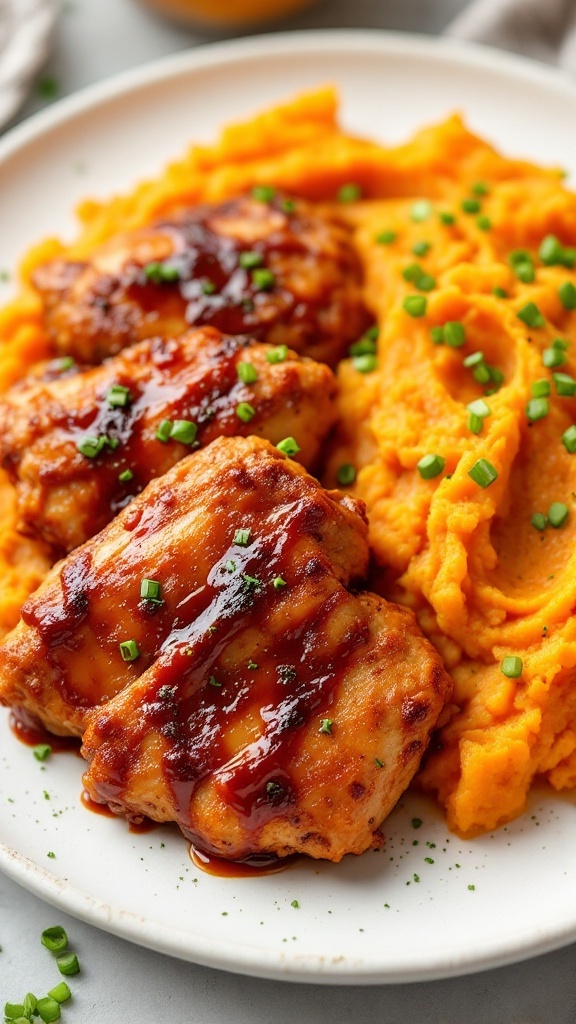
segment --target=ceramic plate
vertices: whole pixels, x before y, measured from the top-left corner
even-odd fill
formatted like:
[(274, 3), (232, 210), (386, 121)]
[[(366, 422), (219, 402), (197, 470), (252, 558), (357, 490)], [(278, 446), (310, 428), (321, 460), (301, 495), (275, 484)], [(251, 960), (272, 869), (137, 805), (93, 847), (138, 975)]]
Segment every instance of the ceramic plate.
[[(410, 793), (385, 823), (385, 849), (334, 865), (300, 861), (280, 874), (249, 878), (217, 878), (199, 871), (190, 860), (185, 841), (169, 827), (134, 836), (124, 821), (91, 814), (80, 803), (82, 761), (71, 753), (57, 755), (42, 765), (9, 733), (7, 713), (0, 713), (0, 866), (9, 876), (49, 902), (97, 926), (141, 944), (198, 963), (266, 977), (333, 983), (391, 982), (437, 978), (505, 964), (576, 940), (576, 800), (535, 791), (525, 815), (507, 827), (466, 844), (448, 833), (436, 806)], [(576, 175), (576, 152), (568, 126), (576, 122), (576, 89), (560, 76), (537, 65), (456, 43), (377, 33), (340, 32), (274, 36), (221, 45), (176, 57), (111, 81), (64, 101), (10, 133), (0, 145), (0, 270), (11, 270), (30, 243), (48, 234), (71, 235), (73, 203), (88, 194), (106, 196), (160, 170), (165, 162), (183, 152), (189, 140), (211, 140), (220, 125), (307, 88), (334, 81), (342, 92), (344, 125), (358, 133), (393, 142), (407, 138), (416, 128), (460, 108), (471, 126), (510, 154), (562, 165)], [(5, 298), (12, 288), (10, 280), (1, 284)]]

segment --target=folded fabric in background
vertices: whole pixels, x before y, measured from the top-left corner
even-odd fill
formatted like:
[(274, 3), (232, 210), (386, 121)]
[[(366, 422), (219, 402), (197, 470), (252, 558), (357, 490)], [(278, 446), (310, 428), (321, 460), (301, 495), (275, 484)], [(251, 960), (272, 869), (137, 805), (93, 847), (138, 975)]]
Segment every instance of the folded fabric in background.
[(576, 0), (476, 0), (447, 27), (446, 34), (502, 48), (557, 65), (576, 74)]

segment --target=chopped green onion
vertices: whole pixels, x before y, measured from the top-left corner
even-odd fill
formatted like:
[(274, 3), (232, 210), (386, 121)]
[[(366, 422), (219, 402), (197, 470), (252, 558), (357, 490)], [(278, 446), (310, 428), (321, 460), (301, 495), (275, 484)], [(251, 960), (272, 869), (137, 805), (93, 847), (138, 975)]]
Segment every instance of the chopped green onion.
[(444, 324), (444, 339), (446, 344), (450, 347), (455, 348), (461, 347), (465, 344), (466, 338), (464, 325), (460, 322), (456, 321), (450, 321)]
[(425, 315), (427, 306), (427, 301), (424, 296), (416, 295), (410, 295), (405, 298), (403, 302), (403, 308), (406, 313), (415, 318), (419, 318)]
[(537, 398), (551, 395), (551, 385), (549, 379), (540, 379), (532, 383), (531, 388), (532, 395)]
[(425, 256), (429, 251), (431, 247), (431, 243), (424, 241), (420, 241), (413, 244), (412, 251), (414, 255), (421, 257)]
[(332, 727), (334, 722), (331, 718), (325, 718), (321, 720), (320, 727), (318, 731), (323, 734), (332, 735)]
[(383, 230), (376, 235), (375, 238), (376, 243), (380, 244), (387, 245), (394, 243), (397, 239), (397, 235), (395, 231), (391, 230)]
[(441, 223), (446, 226), (453, 226), (456, 221), (455, 215), (450, 212), (441, 212), (440, 217)]
[(222, 685), (221, 682), (217, 681), (215, 676), (213, 675), (212, 674), (209, 678), (208, 683), (212, 686), (217, 688), (221, 688)]
[(258, 668), (258, 664), (256, 663), (251, 659), (247, 662), (247, 668), (250, 670), (257, 670)]
[(547, 416), (549, 412), (549, 402), (547, 397), (537, 397), (529, 400), (526, 406), (526, 413), (527, 417), (530, 422), (535, 422)]
[(536, 529), (541, 532), (545, 530), (548, 525), (548, 518), (541, 513), (537, 512), (531, 516), (531, 525)]
[(569, 453), (573, 453), (576, 452), (576, 425), (573, 424), (565, 430), (562, 436), (562, 442)]
[(558, 294), (563, 307), (568, 311), (576, 310), (576, 288), (572, 282), (565, 282), (558, 288)]
[(154, 261), (147, 264), (143, 267), (143, 273), (147, 279), (155, 284), (168, 283), (174, 283), (180, 279), (180, 274), (177, 267), (164, 263)]
[(59, 359), (58, 370), (63, 373), (70, 369), (75, 365), (75, 359), (71, 356), (66, 356)]
[(169, 419), (163, 419), (157, 427), (155, 436), (160, 442), (167, 443), (170, 438), (172, 429), (172, 421)]
[(524, 263), (518, 263), (514, 268), (516, 276), (522, 283), (533, 283), (535, 279), (535, 268), (533, 262), (526, 262)]
[(508, 298), (508, 292), (504, 289), (498, 286), (493, 288), (493, 294), (497, 297), (503, 299)]
[(356, 469), (353, 464), (345, 463), (340, 466), (337, 472), (336, 477), (338, 484), (342, 486), (349, 486), (356, 480)]
[(563, 397), (573, 397), (576, 393), (576, 380), (570, 375), (563, 373), (553, 373), (552, 376), (555, 386), (557, 395)]
[(414, 202), (411, 208), (411, 219), (415, 222), (422, 222), (428, 219), (432, 211), (432, 208), (430, 202), (426, 200), (421, 200)]
[(49, 951), (57, 953), (63, 952), (67, 948), (68, 942), (68, 937), (63, 927), (59, 926), (54, 926), (44, 930), (41, 935), (41, 942)]
[(273, 201), (276, 195), (276, 191), (275, 187), (268, 185), (257, 185), (252, 188), (251, 192), (252, 198), (260, 202), (269, 203)]
[(496, 385), (496, 388), (498, 388), (503, 384), (504, 380), (504, 375), (501, 370), (495, 367), (489, 366), (488, 367), (491, 381)]
[(488, 366), (483, 363), (479, 363), (473, 370), (473, 377), (476, 382), (481, 384), (485, 384), (489, 382), (491, 378), (490, 370)]
[(273, 348), (266, 352), (266, 359), (268, 363), (273, 364), (281, 363), (287, 360), (288, 350), (287, 345), (283, 344)]
[(51, 1023), (59, 1020), (61, 1015), (60, 1004), (54, 999), (48, 996), (37, 1000), (36, 1012), (41, 1018), (44, 1024), (51, 1024)]
[(288, 437), (280, 441), (275, 447), (289, 457), (293, 457), (301, 450), (295, 439), (292, 437)]
[(201, 289), (203, 294), (208, 296), (213, 294), (217, 291), (217, 287), (215, 283), (209, 279), (205, 279), (201, 284)]
[(574, 266), (575, 258), (574, 250), (569, 248), (565, 248), (554, 235), (548, 235), (543, 240), (539, 248), (539, 257), (544, 265), (562, 265), (570, 269)]
[(444, 328), (441, 324), (436, 326), (433, 326), (430, 330), (430, 336), (433, 344), (438, 345), (444, 343)]
[(256, 411), (250, 403), (242, 402), (236, 407), (236, 414), (242, 422), (247, 423), (251, 421), (256, 414)]
[(555, 345), (544, 350), (542, 356), (542, 362), (545, 367), (549, 369), (552, 369), (565, 364), (566, 358), (564, 351)]
[(140, 651), (137, 642), (132, 639), (120, 643), (119, 648), (122, 658), (126, 662), (131, 662), (137, 659), (140, 655)]
[(420, 277), (423, 272), (422, 268), (418, 263), (413, 263), (406, 266), (402, 272), (404, 279), (410, 282), (414, 282)]
[(483, 231), (488, 231), (492, 228), (492, 223), (489, 217), (485, 215), (479, 215), (476, 220), (476, 224), (479, 229)]
[(352, 361), (354, 369), (358, 372), (365, 374), (366, 373), (373, 372), (378, 366), (378, 359), (376, 355), (372, 353), (368, 353), (355, 356)]
[(482, 351), (477, 351), (464, 358), (463, 363), (464, 368), (473, 368), (484, 363), (484, 355)]
[(377, 349), (376, 341), (365, 335), (350, 346), (348, 350), (350, 356), (354, 357), (369, 354), (375, 354)]
[(24, 1011), (24, 1017), (30, 1018), (33, 1014), (36, 1008), (37, 1004), (37, 999), (34, 994), (29, 992), (25, 995), (23, 1003)]
[(64, 956), (56, 956), (56, 967), (60, 973), (69, 976), (75, 974), (79, 974), (80, 970), (80, 966), (76, 953), (64, 953)]
[(532, 328), (540, 328), (544, 326), (545, 320), (540, 311), (535, 303), (530, 302), (517, 311), (517, 317), (528, 326)]
[(472, 468), (468, 472), (468, 474), (474, 482), (483, 488), (487, 488), (497, 479), (498, 475), (497, 471), (493, 465), (486, 459), (482, 458), (476, 462)]
[(337, 194), (337, 200), (342, 203), (349, 203), (357, 201), (362, 198), (362, 190), (361, 186), (355, 183), (347, 183), (340, 187)]
[(189, 446), (195, 443), (197, 434), (197, 426), (193, 421), (183, 419), (174, 421), (171, 427), (170, 434), (171, 439)]
[(483, 419), (480, 417), (472, 413), (469, 413), (467, 424), (468, 428), (472, 433), (476, 434), (480, 434), (483, 426)]
[(462, 201), (461, 206), (462, 211), (468, 214), (476, 214), (480, 212), (481, 208), (480, 202), (476, 199), (471, 198), (467, 198)]
[(253, 269), (262, 266), (264, 261), (264, 257), (262, 253), (255, 251), (247, 251), (240, 253), (238, 263), (244, 269)]
[(555, 337), (552, 342), (552, 347), (562, 350), (567, 350), (570, 343), (564, 339), (560, 337)]
[(275, 287), (276, 280), (275, 276), (268, 268), (260, 267), (253, 270), (251, 276), (253, 285), (257, 290), (266, 291), (270, 290)]
[(472, 184), (471, 191), (474, 195), (481, 197), (489, 194), (489, 187), (486, 182), (482, 181), (478, 181)]
[(119, 474), (118, 479), (119, 482), (124, 483), (131, 481), (134, 477), (133, 471), (129, 469), (126, 469)]
[(45, 761), (52, 752), (52, 747), (48, 744), (37, 744), (33, 749), (33, 754), (36, 759), (41, 762)]
[(286, 586), (286, 582), (281, 575), (274, 577), (272, 584), (275, 589), (280, 589)]
[(251, 528), (240, 528), (234, 533), (233, 543), (238, 546), (242, 547), (246, 547), (250, 544), (251, 540)]
[(249, 589), (252, 587), (256, 589), (260, 588), (262, 585), (262, 581), (259, 579), (243, 573), (242, 579), (243, 577), (245, 588)]
[(569, 509), (564, 503), (554, 502), (551, 505), (548, 511), (548, 518), (551, 526), (558, 529), (565, 525), (569, 516)]
[(163, 603), (162, 592), (162, 584), (158, 581), (145, 578), (141, 580), (140, 587), (140, 597), (142, 598), (159, 604)]
[(228, 559), (225, 564), (225, 568), (228, 572), (232, 573), (236, 571), (237, 565), (236, 567), (236, 563), (234, 560)]
[(281, 200), (281, 208), (284, 213), (289, 214), (293, 213), (295, 211), (296, 205), (294, 200), (287, 198)]
[(70, 989), (66, 982), (61, 982), (48, 992), (48, 996), (55, 1000), (60, 1004), (70, 999), (71, 995)]
[(109, 390), (106, 396), (108, 404), (113, 407), (125, 407), (131, 402), (131, 395), (130, 390), (128, 387), (118, 384), (114, 384)]
[(430, 291), (436, 288), (436, 279), (428, 274), (422, 273), (414, 283), (417, 288), (422, 291)]
[(76, 444), (78, 451), (87, 458), (96, 458), (103, 450), (107, 443), (107, 439), (106, 435), (100, 435), (98, 436), (87, 436), (78, 441)]
[(4, 1009), (4, 1016), (9, 1020), (13, 1020), (22, 1017), (24, 1014), (24, 1004), (16, 1004), (6, 1003)]
[(258, 379), (258, 374), (256, 368), (250, 363), (246, 361), (240, 361), (236, 366), (238, 379), (245, 384), (250, 384), (255, 383)]
[(508, 257), (508, 261), (511, 267), (514, 267), (520, 264), (533, 261), (531, 254), (525, 249), (516, 249), (511, 251)]
[(523, 664), (522, 659), (516, 656), (506, 656), (501, 663), (501, 668), (502, 674), (509, 678), (518, 678), (522, 675), (523, 669)]
[(481, 398), (468, 403), (467, 408), (469, 412), (481, 418), (485, 418), (491, 414), (491, 410), (487, 403)]
[(417, 463), (417, 468), (422, 478), (427, 480), (435, 478), (443, 471), (445, 464), (445, 459), (441, 456), (437, 454), (427, 454), (421, 458)]

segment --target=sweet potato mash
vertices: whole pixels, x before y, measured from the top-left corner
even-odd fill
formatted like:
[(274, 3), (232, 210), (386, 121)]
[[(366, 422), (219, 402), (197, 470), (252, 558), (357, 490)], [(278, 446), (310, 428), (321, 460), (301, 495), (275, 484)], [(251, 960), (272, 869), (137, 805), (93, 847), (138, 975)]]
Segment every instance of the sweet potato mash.
[[(325, 484), (340, 484), (368, 503), (375, 589), (414, 610), (424, 631), (440, 651), (455, 683), (453, 702), (418, 780), (445, 805), (450, 827), (466, 835), (489, 829), (521, 812), (531, 781), (542, 774), (557, 788), (576, 785), (576, 620), (571, 616), (576, 597), (576, 285), (576, 197), (564, 188), (561, 173), (503, 157), (468, 131), (458, 116), (422, 131), (406, 144), (391, 149), (344, 135), (337, 125), (335, 93), (326, 88), (225, 130), (213, 148), (193, 148), (158, 179), (104, 203), (87, 201), (79, 211), (83, 230), (71, 248), (49, 239), (30, 253), (22, 269), (22, 295), (0, 314), (0, 388), (5, 389), (51, 351), (40, 300), (30, 281), (34, 268), (60, 255), (79, 259), (116, 233), (145, 224), (184, 205), (233, 197), (256, 185), (273, 185), (290, 194), (330, 206), (354, 228), (354, 242), (365, 272), (365, 300), (380, 331), (370, 331), (339, 366), (339, 425), (326, 461)], [(3, 477), (0, 492), (0, 629), (4, 633), (16, 623), (21, 602), (40, 582), (51, 564), (48, 549), (16, 532), (13, 489)]]

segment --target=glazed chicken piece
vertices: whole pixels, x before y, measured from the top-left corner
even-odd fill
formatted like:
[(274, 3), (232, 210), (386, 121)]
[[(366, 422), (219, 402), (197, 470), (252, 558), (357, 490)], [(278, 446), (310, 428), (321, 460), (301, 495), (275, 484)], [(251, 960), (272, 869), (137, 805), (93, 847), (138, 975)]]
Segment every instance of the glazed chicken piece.
[(276, 194), (268, 203), (246, 196), (220, 203), (183, 210), (146, 228), (116, 237), (96, 250), (87, 262), (53, 261), (37, 269), (33, 279), (43, 298), (47, 325), (59, 352), (72, 355), (81, 362), (95, 363), (133, 343), (153, 335), (172, 336), (194, 325), (211, 324), (227, 334), (247, 334), (274, 345), (285, 344), (295, 351), (334, 365), (371, 322), (361, 301), (361, 271), (347, 228), (300, 200), (289, 200)]
[[(222, 438), (180, 462), (162, 478), (155, 481), (98, 536), (59, 565), (23, 608), (22, 621), (0, 649), (0, 697), (4, 703), (23, 707), (60, 732), (84, 732), (84, 753), (90, 763), (84, 782), (91, 798), (127, 815), (173, 822), (202, 849), (234, 860), (263, 852), (283, 856), (297, 851), (332, 860), (382, 842), (379, 825), (412, 777), (451, 687), (438, 655), (421, 635), (410, 612), (356, 589), (368, 567), (367, 528), (361, 504), (337, 492), (326, 492), (305, 470), (265, 441), (252, 438)], [(143, 580), (154, 585), (155, 598), (141, 598)]]
[(264, 436), (274, 444), (293, 436), (301, 448), (298, 458), (305, 466), (313, 466), (323, 441), (334, 422), (335, 378), (328, 367), (285, 350), (257, 343), (240, 336), (225, 336), (211, 327), (192, 330), (172, 340), (149, 339), (131, 347), (97, 367), (82, 372), (61, 360), (44, 367), (43, 375), (18, 383), (0, 403), (0, 461), (16, 484), (21, 530), (41, 537), (62, 551), (71, 551), (99, 531), (154, 478), (162, 475), (195, 447), (207, 445), (217, 436), (239, 434)]

